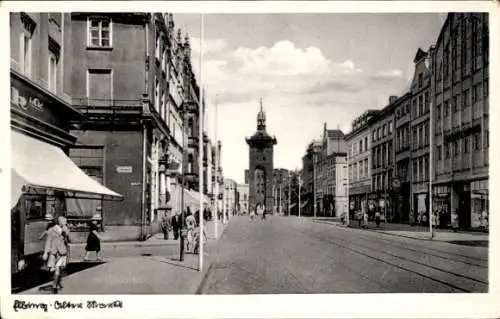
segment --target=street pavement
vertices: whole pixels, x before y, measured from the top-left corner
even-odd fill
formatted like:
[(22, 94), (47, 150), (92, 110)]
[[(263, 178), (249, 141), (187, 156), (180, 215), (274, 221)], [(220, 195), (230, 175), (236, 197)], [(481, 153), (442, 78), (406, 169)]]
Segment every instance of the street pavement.
[(267, 220), (250, 221), (247, 216), (234, 218), (225, 235), (211, 254), (211, 266), (200, 290), (202, 294), (255, 294), (348, 293), (417, 293), (488, 292), (488, 248), (460, 245), (439, 241), (422, 240), (362, 229), (353, 229), (327, 223), (319, 223), (311, 218), (269, 216)]
[[(198, 256), (187, 252), (183, 262), (179, 262), (179, 241), (160, 239), (157, 235), (145, 242), (124, 242), (102, 243), (101, 247), (104, 263), (90, 262), (82, 262), (81, 258), (84, 251), (84, 244), (71, 245), (71, 261), (67, 268), (70, 274), (63, 279), (63, 288), (59, 294), (195, 294), (205, 276), (211, 260), (210, 252), (224, 234), (224, 230), (228, 225), (219, 224), (218, 237), (213, 232), (213, 223), (208, 222), (207, 233), (208, 241), (205, 247), (204, 258), (204, 271), (198, 271)], [(43, 283), (19, 293), (24, 294), (45, 294), (50, 284), (48, 277)]]

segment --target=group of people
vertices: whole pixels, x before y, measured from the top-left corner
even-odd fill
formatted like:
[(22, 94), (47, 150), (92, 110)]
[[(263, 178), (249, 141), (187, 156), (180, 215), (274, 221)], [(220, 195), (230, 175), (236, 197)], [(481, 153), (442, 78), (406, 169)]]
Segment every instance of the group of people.
[(250, 218), (253, 222), (254, 221), (257, 215), (261, 215), (263, 217), (260, 219), (265, 220), (266, 218), (266, 212), (265, 207), (264, 205), (259, 203), (259, 204), (256, 205), (256, 208), (251, 210), (250, 213)]
[[(199, 252), (200, 244), (200, 230), (201, 228), (199, 222), (199, 211), (196, 211), (194, 215), (188, 206), (186, 210), (183, 214), (183, 217), (178, 211), (170, 217), (168, 214), (164, 214), (161, 225), (162, 231), (164, 235), (164, 239), (168, 240), (170, 236), (170, 232), (173, 232), (173, 236), (174, 240), (178, 240), (183, 235), (182, 231), (184, 227), (186, 230), (186, 251), (196, 254)], [(205, 228), (203, 228), (204, 243), (207, 239)], [(204, 212), (204, 217), (209, 215)], [(204, 222), (206, 222), (206, 218), (204, 218)]]
[[(46, 229), (39, 237), (40, 240), (45, 240), (42, 256), (43, 262), (42, 269), (50, 272), (53, 276), (53, 281), (51, 289), (53, 294), (57, 294), (59, 290), (63, 288), (62, 283), (63, 273), (70, 259), (70, 231), (68, 227), (66, 217), (60, 216), (56, 219), (49, 214), (45, 217), (48, 222)], [(94, 216), (89, 226), (89, 232), (85, 249), (85, 256), (82, 258), (87, 261), (90, 253), (95, 251), (97, 260), (102, 260), (99, 258), (101, 237), (98, 233), (98, 222), (99, 217)]]

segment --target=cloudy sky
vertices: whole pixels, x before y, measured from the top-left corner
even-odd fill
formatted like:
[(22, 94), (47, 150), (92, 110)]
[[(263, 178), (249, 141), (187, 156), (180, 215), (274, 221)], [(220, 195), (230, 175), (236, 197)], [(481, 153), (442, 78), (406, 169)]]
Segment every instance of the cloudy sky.
[[(223, 142), (222, 163), (225, 176), (243, 183), (244, 169), (248, 167), (249, 156), (245, 137), (252, 135), (256, 129), (256, 117), (259, 107), (259, 98), (262, 97), (267, 119), (267, 131), (276, 136), (278, 143), (275, 147), (274, 166), (289, 169), (301, 168), (301, 160), (307, 145), (312, 139), (320, 137), (325, 121), (329, 129), (341, 128), (345, 133), (349, 132), (352, 120), (366, 109), (384, 107), (390, 95), (399, 95), (405, 90), (413, 74), (413, 59), (418, 47), (428, 49), (436, 39), (445, 18), (445, 14), (346, 14), (212, 14), (204, 16), (202, 76), (207, 95), (208, 110), (206, 127), (211, 137), (215, 137), (215, 103), (218, 105), (218, 138)], [(175, 14), (174, 19), (177, 26), (188, 32), (193, 48), (193, 65), (198, 75), (200, 67), (200, 15), (190, 14)]]

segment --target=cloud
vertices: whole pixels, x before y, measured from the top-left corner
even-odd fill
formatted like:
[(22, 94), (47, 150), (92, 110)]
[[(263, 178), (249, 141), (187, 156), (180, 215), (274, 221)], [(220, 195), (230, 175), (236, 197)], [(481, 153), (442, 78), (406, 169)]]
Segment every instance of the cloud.
[[(329, 58), (317, 47), (298, 47), (292, 42), (287, 40), (279, 41), (270, 46), (250, 47), (232, 47), (222, 39), (205, 39), (202, 69), (204, 79), (203, 84), (207, 90), (209, 134), (214, 137), (215, 101), (218, 106), (218, 136), (223, 142), (222, 158), (225, 175), (241, 182), (244, 168), (248, 166), (248, 147), (245, 142), (245, 137), (252, 135), (256, 128), (256, 115), (259, 109), (259, 100), (262, 96), (267, 118), (268, 133), (277, 136), (278, 142), (275, 148), (275, 167), (299, 168), (305, 145), (313, 138), (319, 138), (325, 121), (330, 129), (340, 127), (346, 134), (349, 130), (352, 120), (366, 109), (383, 107), (389, 95), (394, 94), (394, 87), (400, 83), (392, 80), (401, 79), (403, 74), (398, 70), (388, 70), (372, 73), (361, 69), (352, 59), (345, 58), (337, 62)], [(199, 41), (193, 40), (193, 61), (199, 61)], [(193, 62), (194, 73), (198, 73), (199, 63)]]
[(373, 75), (371, 77), (376, 80), (387, 81), (399, 80), (403, 78), (403, 73), (401, 70), (397, 69), (394, 69), (390, 70), (382, 70), (377, 72)]

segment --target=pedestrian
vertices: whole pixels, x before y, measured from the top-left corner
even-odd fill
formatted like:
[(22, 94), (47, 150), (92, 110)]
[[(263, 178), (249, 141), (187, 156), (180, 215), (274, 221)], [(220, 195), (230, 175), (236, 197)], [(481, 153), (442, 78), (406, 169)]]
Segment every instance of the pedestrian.
[(162, 231), (164, 235), (164, 240), (168, 240), (169, 238), (169, 233), (171, 230), (172, 229), (171, 220), (169, 217), (170, 212), (172, 208), (170, 204), (167, 204), (166, 211), (163, 216), (162, 219), (160, 226)]
[(368, 213), (365, 211), (363, 214), (363, 220), (364, 228), (368, 228)]
[(47, 230), (43, 256), (43, 260), (47, 262), (47, 267), (50, 272), (53, 273), (52, 293), (57, 294), (59, 289), (63, 289), (62, 283), (63, 271), (67, 264), (69, 251), (68, 247), (69, 239), (69, 231), (66, 224), (66, 220), (63, 216), (59, 217), (56, 225)]
[[(198, 224), (193, 231), (194, 247), (194, 251), (193, 249), (194, 254), (199, 254), (200, 242), (201, 236), (200, 238), (201, 228)], [(207, 237), (205, 229), (205, 227), (203, 227), (203, 246), (205, 245), (207, 241)]]
[(180, 239), (179, 238), (181, 226), (181, 220), (179, 212), (177, 212), (173, 215), (171, 219), (171, 223), (174, 234), (174, 240)]
[(481, 222), (481, 227), (482, 231), (487, 231), (488, 229), (488, 212), (484, 209), (481, 214), (481, 219), (480, 224)]
[(250, 214), (250, 218), (253, 222), (254, 221), (255, 215), (255, 209), (251, 209)]
[(99, 228), (98, 225), (102, 218), (99, 214), (95, 214), (92, 219), (89, 225), (89, 232), (87, 240), (87, 243), (85, 247), (85, 254), (83, 260), (85, 261), (89, 261), (90, 252), (95, 252), (96, 256), (96, 261), (103, 261), (100, 257), (101, 242), (103, 239), (98, 233)]
[(194, 247), (193, 232), (196, 226), (196, 221), (195, 217), (191, 214), (189, 210), (188, 209), (188, 214), (186, 218), (187, 234), (187, 247), (186, 252), (192, 252)]
[(378, 228), (380, 227), (381, 217), (380, 213), (378, 210), (375, 214), (375, 220), (377, 229)]

